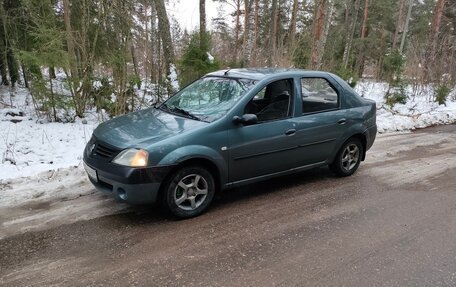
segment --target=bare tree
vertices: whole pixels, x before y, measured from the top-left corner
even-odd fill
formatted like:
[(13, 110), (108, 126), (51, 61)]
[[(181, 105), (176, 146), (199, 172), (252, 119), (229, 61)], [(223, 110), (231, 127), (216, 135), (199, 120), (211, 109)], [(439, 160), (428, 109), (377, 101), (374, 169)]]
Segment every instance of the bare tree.
[(200, 40), (201, 38), (202, 40), (206, 33), (206, 13), (205, 4), (205, 0), (200, 0), (199, 3), (200, 24)]
[(369, 0), (365, 0), (365, 3), (363, 15), (363, 19), (360, 36), (361, 39), (364, 39), (366, 35), (366, 30), (368, 18), (368, 14)]
[(438, 42), (440, 27), (441, 22), (444, 8), (446, 0), (438, 0), (435, 6), (433, 14), (433, 19), (431, 27), (429, 34), (424, 66), (424, 76), (426, 80), (430, 79), (429, 73), (430, 71), (430, 67), (435, 61), (436, 54), (436, 50)]
[(253, 0), (255, 1), (254, 10), (254, 34), (253, 49), (256, 49), (258, 44), (259, 30), (259, 0)]
[[(356, 25), (358, 17), (358, 13), (360, 6), (360, 0), (356, 0), (354, 6), (352, 19), (350, 22), (347, 18), (347, 23), (349, 22), (351, 26), (347, 30), (347, 40), (345, 44), (343, 56), (343, 65), (345, 69), (347, 68), (352, 48)], [(351, 10), (349, 5), (347, 3), (346, 6), (346, 16), (348, 19), (349, 11)]]
[(290, 23), (286, 39), (287, 38), (290, 50), (293, 49), (294, 45), (295, 36), (296, 32), (297, 19), (299, 4), (299, 0), (294, 0), (293, 3), (291, 16)]
[(311, 69), (319, 69), (321, 66), (321, 54), (323, 53), (322, 48), (322, 41), (324, 38), (324, 34), (325, 16), (326, 18), (328, 0), (318, 0), (316, 3), (316, 7), (314, 17), (312, 33), (312, 44), (310, 65)]
[(408, 31), (409, 23), (411, 15), (413, 4), (413, 0), (409, 0), (409, 5), (405, 23), (400, 45), (400, 50), (399, 50), (402, 55), (405, 43), (405, 39)]
[(253, 0), (244, 0), (244, 30), (243, 47), (243, 51), (242, 55), (244, 64), (248, 64), (250, 60), (255, 35), (252, 33), (252, 29), (251, 29), (254, 16), (252, 12)]
[(277, 47), (278, 27), (279, 10), (278, 7), (278, 0), (272, 0), (271, 11), (271, 22), (269, 38), (269, 47), (268, 64), (271, 65), (274, 63), (277, 51)]
[[(171, 36), (170, 25), (165, 6), (164, 0), (154, 0), (155, 8), (157, 13), (159, 33), (160, 33), (160, 38), (162, 43), (163, 53), (165, 64), (166, 77), (169, 77), (173, 69), (175, 73), (175, 57), (173, 44)], [(168, 94), (170, 95), (175, 92), (171, 84), (169, 82), (167, 86)]]
[(399, 3), (399, 10), (397, 19), (396, 24), (395, 31), (393, 39), (392, 48), (393, 51), (396, 50), (397, 43), (399, 38), (399, 34), (403, 29), (402, 25), (403, 21), (403, 10), (406, 0), (400, 0)]

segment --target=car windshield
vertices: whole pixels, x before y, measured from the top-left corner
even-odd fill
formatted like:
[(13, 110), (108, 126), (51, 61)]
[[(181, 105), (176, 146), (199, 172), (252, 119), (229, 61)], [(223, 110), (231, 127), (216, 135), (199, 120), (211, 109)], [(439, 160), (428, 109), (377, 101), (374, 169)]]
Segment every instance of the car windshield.
[(239, 79), (216, 77), (205, 77), (194, 82), (179, 92), (168, 100), (159, 108), (172, 113), (199, 120), (211, 122), (220, 118), (228, 112), (234, 105), (255, 83), (255, 81), (246, 79)]

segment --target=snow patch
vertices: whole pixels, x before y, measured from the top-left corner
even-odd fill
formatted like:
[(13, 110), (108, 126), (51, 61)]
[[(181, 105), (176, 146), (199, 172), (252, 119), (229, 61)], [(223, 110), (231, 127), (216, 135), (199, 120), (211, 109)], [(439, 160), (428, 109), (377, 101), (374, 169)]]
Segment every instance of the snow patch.
[(172, 88), (173, 88), (174, 91), (178, 91), (179, 89), (179, 84), (177, 76), (177, 70), (175, 65), (173, 64), (171, 64), (170, 69), (170, 73), (168, 77), (169, 80)]
[(448, 124), (456, 122), (456, 100), (453, 95), (455, 93), (455, 89), (452, 90), (445, 105), (439, 105), (434, 100), (434, 89), (430, 86), (407, 86), (406, 93), (408, 97), (406, 104), (395, 104), (392, 108), (385, 104), (385, 95), (388, 90), (388, 84), (380, 82), (362, 81), (358, 83), (355, 89), (362, 97), (376, 101), (377, 105), (377, 124), (379, 133), (398, 131), (412, 130), (440, 124)]
[(206, 52), (207, 54), (208, 59), (210, 63), (214, 63), (214, 58), (215, 60), (214, 56), (213, 56), (208, 52)]

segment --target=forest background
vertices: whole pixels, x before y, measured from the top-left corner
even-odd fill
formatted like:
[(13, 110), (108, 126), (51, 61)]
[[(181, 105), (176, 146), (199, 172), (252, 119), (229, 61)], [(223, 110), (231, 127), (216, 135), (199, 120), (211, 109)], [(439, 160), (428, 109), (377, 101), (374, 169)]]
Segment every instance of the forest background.
[[(448, 0), (214, 0), (222, 13), (209, 19), (206, 15), (206, 0), (199, 0), (199, 28), (188, 31), (169, 11), (169, 7), (185, 0), (0, 0), (0, 67), (1, 85), (8, 87), (12, 97), (18, 84), (29, 90), (37, 116), (46, 118), (50, 121), (70, 121), (77, 117), (83, 118), (87, 110), (105, 111), (109, 118), (160, 102), (181, 87), (210, 71), (230, 67), (289, 67), (324, 70), (336, 73), (354, 86), (360, 77), (388, 83), (385, 100), (390, 105), (407, 102), (406, 86), (429, 86), (433, 88), (432, 100), (443, 104), (456, 83), (456, 2)], [(8, 106), (8, 96), (2, 95), (0, 102)]]

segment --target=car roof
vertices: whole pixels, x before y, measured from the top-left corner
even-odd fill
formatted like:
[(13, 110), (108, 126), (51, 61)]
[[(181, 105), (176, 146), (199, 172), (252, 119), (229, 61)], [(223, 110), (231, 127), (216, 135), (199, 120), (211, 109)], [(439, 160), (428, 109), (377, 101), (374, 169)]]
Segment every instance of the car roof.
[(243, 68), (239, 69), (228, 69), (216, 71), (208, 74), (206, 76), (226, 77), (235, 78), (242, 78), (254, 80), (261, 80), (272, 77), (283, 76), (291, 77), (298, 76), (318, 77), (321, 76), (327, 76), (331, 73), (320, 71), (304, 70), (300, 69), (272, 68)]

